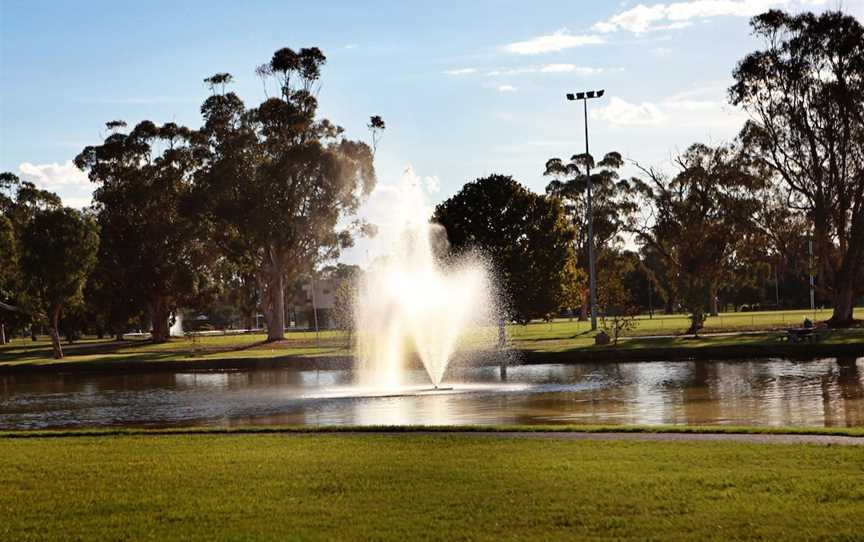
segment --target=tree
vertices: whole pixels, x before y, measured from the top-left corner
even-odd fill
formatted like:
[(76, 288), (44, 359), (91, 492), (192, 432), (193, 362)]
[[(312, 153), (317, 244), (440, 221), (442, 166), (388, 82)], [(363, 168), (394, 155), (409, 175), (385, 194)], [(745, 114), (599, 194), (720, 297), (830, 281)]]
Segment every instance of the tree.
[(21, 237), (25, 228), (38, 212), (61, 207), (60, 199), (56, 194), (36, 188), (33, 183), (22, 181), (13, 173), (0, 173), (0, 345), (4, 342), (9, 326), (30, 324), (32, 333), (33, 319), (30, 300), (23, 288), (23, 277), (20, 267), (20, 253), (24, 248)]
[(864, 290), (861, 277), (864, 272), (864, 27), (852, 16), (837, 12), (791, 14), (772, 10), (750, 20), (754, 33), (764, 41), (765, 47), (746, 56), (734, 71), (735, 84), (730, 89), (730, 102), (744, 108), (751, 117), (742, 132), (741, 139), (765, 165), (782, 180), (792, 193), (791, 206), (805, 211), (813, 228), (820, 281), (833, 294), (833, 313), (829, 323), (835, 326), (847, 326), (852, 323), (855, 294)]
[(170, 122), (159, 127), (150, 121), (139, 122), (128, 134), (120, 131), (126, 125), (121, 121), (112, 121), (107, 126), (112, 132), (100, 146), (87, 146), (75, 159), (76, 166), (88, 172), (90, 179), (99, 185), (93, 194), (103, 239), (99, 259), (98, 281), (109, 297), (103, 309), (109, 312), (112, 323), (118, 330), (146, 304), (152, 323), (152, 340), (159, 343), (169, 340), (169, 316), (186, 300), (195, 295), (208, 275), (204, 270), (210, 255), (201, 241), (198, 223), (190, 217), (185, 207), (190, 194), (192, 176), (200, 164), (199, 147), (194, 144), (195, 132)]
[(355, 327), (355, 314), (354, 309), (357, 290), (362, 279), (363, 270), (359, 266), (342, 264), (325, 269), (325, 276), (335, 283), (334, 302), (333, 310), (335, 323), (338, 329), (347, 331), (347, 343), (350, 345)]
[(633, 180), (642, 195), (645, 209), (651, 213), (647, 220), (654, 220), (633, 227), (638, 241), (653, 248), (665, 260), (674, 278), (675, 289), (691, 316), (690, 333), (697, 333), (703, 324), (706, 308), (716, 296), (721, 280), (727, 272), (741, 240), (753, 227), (753, 218), (759, 205), (753, 194), (764, 185), (764, 179), (759, 170), (746, 161), (737, 149), (727, 146), (713, 148), (696, 143), (675, 160), (681, 171), (671, 180), (655, 170), (642, 168), (650, 181)]
[(99, 241), (98, 229), (95, 221), (76, 210), (67, 208), (39, 211), (27, 225), (22, 235), (22, 245), (26, 247), (20, 260), (26, 288), (41, 316), (47, 319), (51, 328), (52, 346), (56, 360), (64, 356), (60, 345), (58, 324), (63, 306), (80, 299), (86, 279), (95, 264)]
[(373, 157), (377, 150), (378, 144), (386, 127), (384, 121), (381, 116), (374, 115), (370, 117), (370, 121), (367, 125), (367, 129), (370, 131), (372, 139), (372, 149)]
[(635, 263), (633, 259), (624, 254), (616, 254), (611, 257), (607, 257), (606, 265), (603, 266), (601, 275), (603, 279), (598, 292), (598, 303), (601, 328), (612, 337), (613, 344), (617, 346), (619, 338), (622, 334), (635, 328), (637, 323), (635, 318), (639, 311), (631, 293), (626, 286), (627, 275), (635, 269)]
[[(663, 303), (663, 312), (668, 315), (675, 312), (679, 296), (676, 289), (675, 271), (659, 251), (649, 244), (644, 244), (639, 248), (640, 266), (646, 274), (649, 281), (649, 288), (658, 295), (657, 302)], [(653, 306), (654, 297), (649, 304)]]
[(510, 309), (515, 320), (525, 323), (534, 318), (544, 318), (556, 312), (562, 305), (565, 295), (565, 286), (571, 278), (568, 273), (575, 273), (575, 266), (567, 266), (568, 258), (572, 258), (574, 233), (567, 220), (560, 200), (532, 193), (508, 175), (492, 175), (468, 183), (455, 195), (437, 206), (432, 220), (445, 227), (452, 251), (459, 252), (476, 250), (489, 257), (497, 276), (502, 293), (510, 302)]
[[(591, 167), (593, 223), (595, 261), (602, 259), (605, 251), (619, 244), (629, 216), (636, 211), (636, 193), (630, 181), (619, 178), (618, 171), (623, 165), (623, 160), (619, 152), (610, 152), (596, 165), (592, 156), (584, 153), (572, 156), (570, 162), (566, 163), (558, 157), (547, 160), (544, 175), (555, 178), (546, 186), (546, 193), (560, 198), (576, 230), (577, 262), (587, 276), (589, 272), (588, 247), (587, 184), (586, 168)], [(583, 289), (580, 320), (587, 319), (587, 291)]]
[(562, 275), (562, 287), (560, 308), (569, 310), (571, 319), (575, 309), (584, 309), (585, 293), (588, 282), (588, 274), (579, 266), (574, 250), (568, 256)]
[[(17, 283), (20, 276), (18, 269), (18, 249), (14, 231), (11, 222), (6, 216), (0, 215), (0, 304), (6, 299), (10, 299), (17, 289)], [(4, 311), (4, 306), (0, 306), (0, 345), (7, 343), (6, 332), (6, 323), (4, 315), (7, 311), (11, 312), (12, 305), (6, 305)]]
[(284, 311), (285, 287), (312, 271), (320, 262), (333, 259), (341, 249), (350, 245), (359, 224), (341, 230), (339, 225), (356, 211), (362, 198), (370, 193), (375, 184), (372, 151), (366, 143), (345, 139), (342, 128), (316, 116), (318, 105), (315, 93), (326, 57), (315, 47), (296, 51), (286, 48), (276, 51), (270, 61), (256, 70), (266, 87), (274, 81), (279, 91), (255, 108), (248, 109), (236, 94), (224, 90), (231, 77), (223, 73), (207, 79), (213, 93), (201, 106), (205, 122), (202, 132), (206, 161), (195, 179), (199, 220), (206, 224), (223, 255), (237, 265), (241, 272), (254, 275), (259, 284), (260, 302), (268, 328), (268, 341), (281, 340), (284, 335)]

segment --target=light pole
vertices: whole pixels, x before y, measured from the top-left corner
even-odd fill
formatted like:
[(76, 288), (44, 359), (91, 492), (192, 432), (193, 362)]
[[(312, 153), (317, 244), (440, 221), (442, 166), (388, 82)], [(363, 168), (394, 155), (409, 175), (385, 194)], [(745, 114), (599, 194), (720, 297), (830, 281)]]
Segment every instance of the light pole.
[(592, 187), (588, 132), (587, 111), (587, 100), (602, 97), (606, 91), (602, 89), (595, 91), (580, 92), (573, 94), (569, 92), (566, 96), (569, 101), (579, 100), (583, 100), (586, 152), (586, 169), (587, 203), (588, 241), (589, 275), (589, 287), (591, 322), (591, 330), (597, 330), (597, 310), (595, 264), (594, 251), (593, 224)]
[(815, 289), (813, 267), (813, 242), (812, 237), (808, 237), (809, 265), (809, 284), (810, 304), (810, 308), (814, 315), (815, 320)]

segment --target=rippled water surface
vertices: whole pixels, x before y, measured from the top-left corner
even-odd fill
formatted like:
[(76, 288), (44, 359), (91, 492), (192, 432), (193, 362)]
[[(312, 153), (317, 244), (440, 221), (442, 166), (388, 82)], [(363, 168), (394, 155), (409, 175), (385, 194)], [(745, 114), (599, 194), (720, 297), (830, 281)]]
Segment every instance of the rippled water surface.
[(342, 370), (300, 370), (290, 369), (223, 372), (171, 373), (163, 372), (110, 375), (85, 374), (0, 376), (0, 429), (114, 426), (189, 426), (297, 424), (322, 425), (415, 424), (553, 424), (576, 423), (649, 424), (727, 424), (813, 426), (864, 426), (864, 359), (825, 359), (811, 361), (767, 360), (531, 365), (510, 367), (504, 380), (497, 367), (466, 368), (450, 372), (444, 383), (450, 390), (429, 391), (423, 372), (410, 373), (415, 385), (399, 390), (362, 389), (353, 385), (355, 374)]

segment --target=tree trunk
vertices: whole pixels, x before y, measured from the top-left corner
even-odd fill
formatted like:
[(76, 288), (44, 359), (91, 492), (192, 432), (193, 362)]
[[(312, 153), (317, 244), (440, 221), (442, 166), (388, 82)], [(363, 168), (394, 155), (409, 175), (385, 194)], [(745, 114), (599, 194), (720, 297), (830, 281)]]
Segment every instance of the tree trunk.
[(667, 299), (666, 301), (665, 299), (664, 310), (664, 314), (668, 315), (672, 315), (674, 312), (674, 301), (671, 299)]
[(279, 266), (274, 265), (269, 268), (266, 287), (267, 289), (267, 306), (263, 307), (268, 329), (267, 332), (267, 342), (279, 341), (284, 339), (285, 320), (284, 308), (285, 310), (284, 297), (284, 277)]
[(5, 322), (1, 321), (0, 322), (0, 345), (8, 344), (7, 343), (7, 342), (5, 330)]
[(63, 359), (63, 354), (62, 347), (60, 341), (58, 326), (61, 307), (58, 305), (52, 309), (51, 318), (51, 339), (54, 359)]
[(578, 321), (583, 322), (588, 320), (589, 300), (589, 291), (586, 289), (582, 297), (582, 303), (580, 307)]
[(700, 310), (696, 310), (691, 313), (690, 318), (691, 323), (687, 333), (692, 334), (696, 337), (698, 337), (698, 331), (702, 328), (703, 318), (703, 312)]
[(150, 306), (152, 325), (151, 338), (154, 343), (163, 343), (168, 341), (170, 330), (168, 322), (169, 320), (169, 310), (167, 301), (165, 296), (157, 294), (151, 297)]
[(854, 281), (845, 276), (840, 278), (835, 286), (833, 309), (832, 316), (828, 322), (831, 327), (849, 327), (853, 322), (854, 296)]

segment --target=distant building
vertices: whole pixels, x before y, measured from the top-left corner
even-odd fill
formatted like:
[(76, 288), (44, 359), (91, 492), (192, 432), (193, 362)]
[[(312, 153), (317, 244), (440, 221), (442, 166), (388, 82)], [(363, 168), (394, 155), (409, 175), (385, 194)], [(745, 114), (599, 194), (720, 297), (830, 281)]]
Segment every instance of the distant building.
[(302, 311), (305, 316), (306, 323), (306, 327), (314, 330), (315, 324), (315, 315), (313, 312), (313, 305), (317, 309), (318, 325), (319, 329), (335, 329), (335, 319), (333, 316), (336, 300), (336, 294), (339, 284), (338, 279), (320, 278), (314, 281), (314, 296), (311, 282), (303, 285), (302, 290), (305, 296), (305, 306)]

